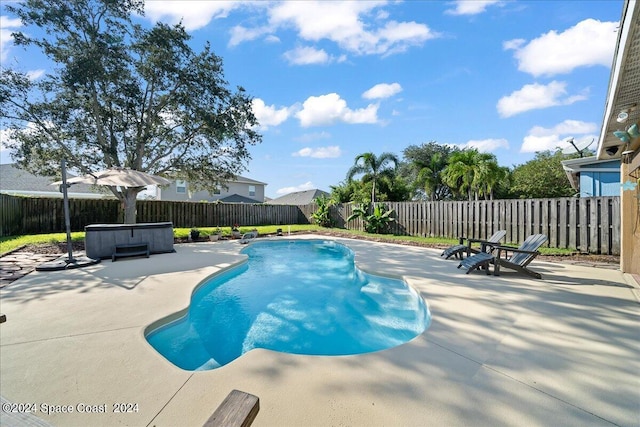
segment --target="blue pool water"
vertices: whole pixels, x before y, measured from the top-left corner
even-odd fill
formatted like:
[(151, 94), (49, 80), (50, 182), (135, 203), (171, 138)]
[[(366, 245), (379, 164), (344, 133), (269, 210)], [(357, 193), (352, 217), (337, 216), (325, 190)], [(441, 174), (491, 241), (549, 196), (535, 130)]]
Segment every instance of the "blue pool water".
[(364, 273), (355, 267), (354, 254), (348, 247), (332, 241), (312, 240), (254, 242), (242, 251), (249, 256), (247, 263), (211, 278), (194, 292), (188, 312), (185, 316), (147, 333), (147, 341), (160, 353), (175, 365), (186, 370), (214, 369), (229, 363), (254, 348), (262, 348), (282, 352), (311, 355), (342, 355), (366, 353), (393, 347), (408, 341), (423, 332), (430, 324), (430, 315), (422, 298), (403, 281)]

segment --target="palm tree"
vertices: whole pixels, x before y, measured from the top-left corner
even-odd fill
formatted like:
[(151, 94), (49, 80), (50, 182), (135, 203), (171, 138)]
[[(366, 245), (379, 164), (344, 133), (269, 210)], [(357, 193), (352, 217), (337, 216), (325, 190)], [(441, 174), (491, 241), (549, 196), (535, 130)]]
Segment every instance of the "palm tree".
[(441, 153), (435, 153), (430, 157), (428, 165), (421, 168), (418, 173), (416, 181), (422, 188), (431, 201), (439, 200), (443, 192), (442, 170), (446, 167), (446, 161)]
[(489, 157), (481, 161), (478, 166), (479, 166), (476, 172), (476, 189), (479, 196), (484, 196), (485, 199), (493, 200), (494, 190), (499, 184), (504, 182), (508, 176), (509, 170), (507, 167), (502, 167), (498, 165), (497, 161), (493, 155), (488, 155)]
[[(396, 155), (388, 152), (382, 153), (379, 157), (370, 152), (357, 155), (352, 166), (347, 173), (347, 178), (350, 182), (356, 174), (363, 174), (362, 182), (372, 182), (371, 202), (375, 204), (376, 198), (376, 187), (378, 182), (383, 178), (393, 178), (396, 172), (399, 161)], [(394, 167), (389, 167), (391, 162)]]
[(493, 198), (493, 190), (497, 184), (503, 180), (507, 174), (507, 169), (499, 167), (496, 157), (492, 154), (479, 152), (475, 149), (466, 149), (461, 151), (453, 153), (449, 159), (449, 163), (443, 172), (443, 177), (446, 183), (454, 190), (461, 194), (466, 192), (469, 200), (473, 199), (478, 200), (479, 196)]
[(475, 190), (474, 185), (478, 183), (475, 177), (478, 164), (478, 151), (474, 149), (469, 150), (465, 149), (457, 152), (452, 153), (449, 159), (449, 163), (443, 172), (443, 176), (444, 180), (451, 189), (459, 194), (467, 193), (468, 200), (472, 200), (472, 196)]

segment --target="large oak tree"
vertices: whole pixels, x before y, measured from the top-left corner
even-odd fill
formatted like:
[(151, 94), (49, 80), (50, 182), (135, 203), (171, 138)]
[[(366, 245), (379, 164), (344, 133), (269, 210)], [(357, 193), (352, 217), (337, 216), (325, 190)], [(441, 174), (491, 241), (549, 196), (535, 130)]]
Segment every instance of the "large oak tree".
[[(56, 66), (42, 78), (32, 81), (25, 74), (12, 69), (2, 68), (0, 76), (0, 116), (13, 134), (10, 144), (11, 155), (20, 167), (41, 175), (58, 175), (60, 160), (65, 157), (69, 166), (85, 173), (109, 167), (123, 167), (189, 181), (199, 188), (212, 190), (244, 169), (250, 157), (248, 147), (261, 141), (260, 135), (254, 131), (257, 121), (251, 109), (251, 98), (242, 87), (231, 90), (224, 78), (221, 58), (215, 55), (207, 43), (199, 53), (190, 46), (190, 37), (181, 24), (173, 26), (159, 23), (149, 28), (134, 23), (132, 16), (144, 14), (144, 2), (139, 0), (27, 0), (4, 7), (20, 18), (26, 30), (12, 34), (16, 45), (40, 49)], [(135, 222), (135, 199), (142, 188), (110, 187), (112, 193), (122, 201), (125, 211), (125, 222)]]

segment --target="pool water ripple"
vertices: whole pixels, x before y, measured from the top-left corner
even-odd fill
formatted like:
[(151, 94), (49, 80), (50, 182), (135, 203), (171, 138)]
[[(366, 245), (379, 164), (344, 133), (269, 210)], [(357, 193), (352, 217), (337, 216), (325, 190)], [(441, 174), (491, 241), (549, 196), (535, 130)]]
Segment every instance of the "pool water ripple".
[(288, 353), (312, 355), (343, 355), (367, 353), (393, 347), (411, 340), (425, 330), (430, 322), (430, 314), (422, 298), (403, 281), (365, 273), (355, 267), (354, 254), (347, 246), (333, 241), (315, 240), (255, 241), (242, 251), (248, 255), (248, 262), (209, 279), (194, 291), (187, 315), (148, 332), (145, 337), (155, 349), (172, 363), (185, 370), (199, 370), (214, 369), (229, 363), (255, 347)]

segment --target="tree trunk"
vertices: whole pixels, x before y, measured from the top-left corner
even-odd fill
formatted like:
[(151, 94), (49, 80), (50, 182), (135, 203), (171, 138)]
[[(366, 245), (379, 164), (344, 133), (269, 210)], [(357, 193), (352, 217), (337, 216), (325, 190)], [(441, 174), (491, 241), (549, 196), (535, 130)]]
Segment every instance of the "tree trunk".
[(375, 180), (373, 180), (372, 185), (372, 194), (371, 203), (374, 204), (375, 202), (376, 187), (376, 183)]
[(139, 190), (132, 188), (123, 188), (124, 204), (124, 224), (136, 224), (136, 198)]
[(371, 201), (369, 214), (373, 214), (373, 211), (375, 207), (375, 200), (376, 188), (376, 184), (375, 180), (373, 180), (372, 191), (372, 197)]

